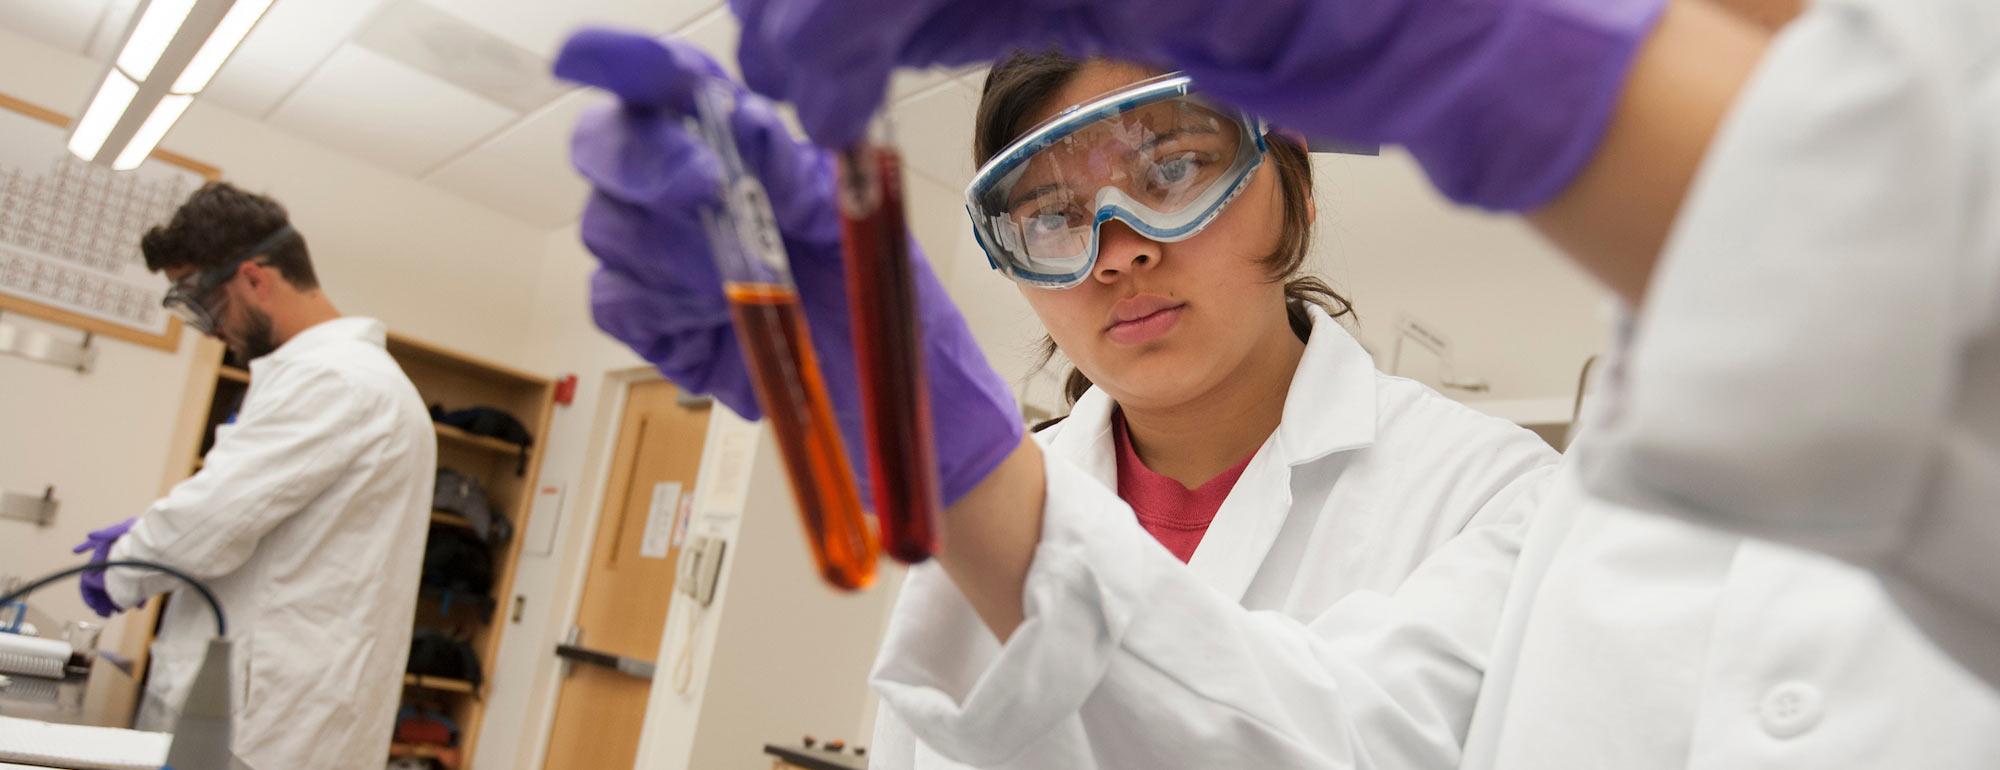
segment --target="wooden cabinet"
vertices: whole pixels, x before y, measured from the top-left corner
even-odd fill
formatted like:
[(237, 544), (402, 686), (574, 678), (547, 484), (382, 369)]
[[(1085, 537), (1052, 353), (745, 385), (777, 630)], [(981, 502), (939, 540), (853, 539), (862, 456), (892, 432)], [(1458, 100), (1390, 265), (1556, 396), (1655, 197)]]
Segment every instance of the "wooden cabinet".
[[(525, 451), (518, 445), (436, 424), (438, 467), (455, 469), (481, 482), (494, 512), (504, 513), (513, 525), (513, 537), (493, 549), (494, 583), (490, 596), (473, 601), (421, 592), (413, 623), (418, 627), (442, 628), (469, 640), (492, 682), (491, 661), (496, 659), (507, 622), (511, 589), (553, 407), (554, 387), (552, 380), (392, 332), (386, 346), (426, 402), (452, 410), (481, 405), (506, 411), (520, 421), (536, 439)], [(202, 456), (213, 443), (215, 429), (237, 410), (249, 388), (250, 372), (225, 360), (225, 349), (213, 340), (202, 339), (185, 393), (182, 412), (170, 456), (169, 487), (200, 469)], [(422, 756), (457, 760), (457, 767), (469, 766), (476, 750), (485, 700), (492, 696), (490, 685), (477, 686), (465, 681), (410, 675), (405, 678), (404, 701), (435, 704), (459, 726), (461, 739), (455, 752), (403, 744), (384, 746), (385, 756)], [(127, 633), (121, 650), (144, 666), (145, 646), (157, 625), (159, 602), (149, 602), (149, 610), (127, 622), (147, 633)], [(461, 515), (433, 510), (430, 515), (433, 526), (470, 527)]]

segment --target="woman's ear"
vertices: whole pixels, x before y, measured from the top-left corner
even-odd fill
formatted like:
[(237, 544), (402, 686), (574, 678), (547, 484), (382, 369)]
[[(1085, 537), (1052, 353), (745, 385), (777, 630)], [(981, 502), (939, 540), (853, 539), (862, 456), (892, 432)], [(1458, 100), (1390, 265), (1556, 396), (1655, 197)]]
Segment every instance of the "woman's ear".
[(1309, 195), (1306, 201), (1306, 222), (1308, 225), (1316, 223), (1317, 212), (1316, 201), (1313, 197)]

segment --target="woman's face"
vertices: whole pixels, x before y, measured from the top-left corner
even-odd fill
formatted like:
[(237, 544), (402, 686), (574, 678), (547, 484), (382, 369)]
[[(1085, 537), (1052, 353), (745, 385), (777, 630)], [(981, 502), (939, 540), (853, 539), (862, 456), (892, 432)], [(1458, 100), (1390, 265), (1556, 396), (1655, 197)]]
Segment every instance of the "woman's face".
[[(1075, 287), (1057, 290), (1019, 286), (1060, 350), (1088, 377), (1124, 407), (1163, 408), (1186, 404), (1211, 392), (1242, 367), (1252, 352), (1269, 348), (1251, 343), (1273, 333), (1291, 335), (1283, 308), (1283, 289), (1261, 262), (1280, 244), (1284, 219), (1282, 192), (1274, 165), (1265, 162), (1254, 173), (1243, 191), (1198, 235), (1175, 243), (1157, 243), (1115, 220), (1100, 225), (1098, 260), (1090, 277)], [(1157, 74), (1133, 66), (1093, 61), (1083, 66), (1063, 89), (1022, 125), (1035, 125), (1061, 109)]]

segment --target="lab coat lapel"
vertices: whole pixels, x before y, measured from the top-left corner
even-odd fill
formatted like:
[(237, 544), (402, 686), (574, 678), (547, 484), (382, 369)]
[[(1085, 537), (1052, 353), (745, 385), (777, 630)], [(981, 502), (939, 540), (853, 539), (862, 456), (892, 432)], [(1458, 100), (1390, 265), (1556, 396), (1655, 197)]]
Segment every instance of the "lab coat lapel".
[(1375, 437), (1376, 403), (1373, 361), (1348, 332), (1324, 312), (1313, 307), (1314, 327), (1288, 392), (1280, 426), (1260, 448), (1219, 509), (1188, 565), (1199, 577), (1232, 600), (1240, 602), (1261, 567), (1292, 509), (1293, 468), (1333, 453), (1369, 446)]
[(1116, 403), (1102, 390), (1092, 387), (1079, 398), (1059, 427), (1059, 431), (1048, 445), (1048, 451), (1063, 458), (1113, 490), (1117, 489), (1116, 455), (1110, 419)]

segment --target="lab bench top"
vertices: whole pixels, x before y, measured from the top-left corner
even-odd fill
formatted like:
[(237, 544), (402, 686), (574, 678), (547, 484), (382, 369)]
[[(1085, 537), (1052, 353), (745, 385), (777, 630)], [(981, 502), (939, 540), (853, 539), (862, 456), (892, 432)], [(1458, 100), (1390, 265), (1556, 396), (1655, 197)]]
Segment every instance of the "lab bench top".
[(98, 659), (87, 675), (69, 677), (59, 680), (23, 675), (6, 674), (10, 682), (0, 689), (0, 715), (56, 723), (128, 728), (131, 720), (137, 684), (132, 677), (106, 661)]
[(778, 767), (795, 767), (804, 770), (867, 770), (869, 758), (851, 753), (831, 751), (823, 748), (808, 748), (798, 745), (765, 744), (764, 752), (782, 762)]

